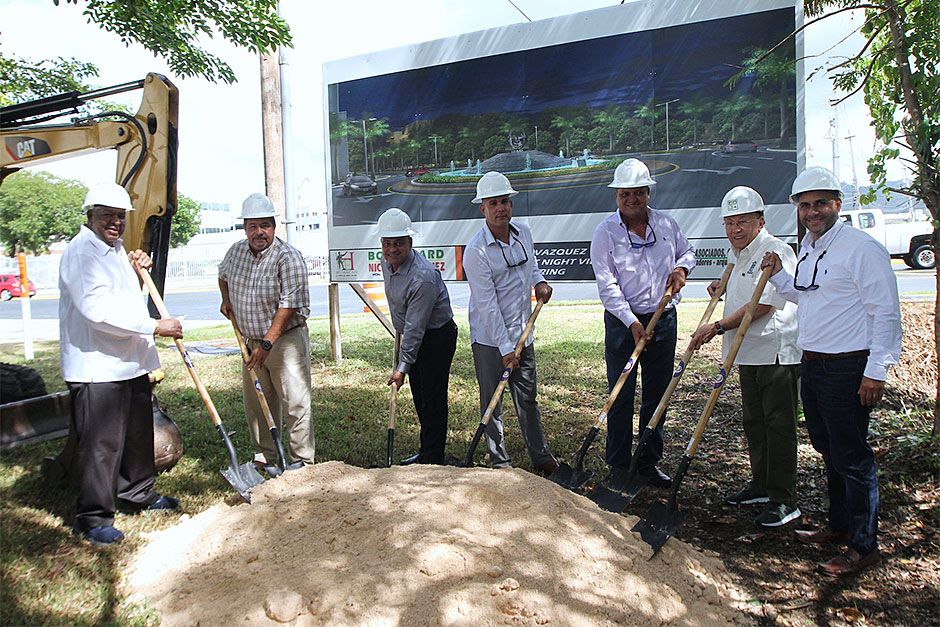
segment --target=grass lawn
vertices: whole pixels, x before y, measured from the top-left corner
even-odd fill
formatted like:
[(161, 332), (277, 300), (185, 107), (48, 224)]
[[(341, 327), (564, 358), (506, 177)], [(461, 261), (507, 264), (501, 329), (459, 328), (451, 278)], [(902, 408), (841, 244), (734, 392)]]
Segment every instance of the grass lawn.
[[(156, 614), (124, 597), (117, 585), (119, 574), (141, 543), (141, 533), (173, 525), (181, 514), (119, 517), (115, 525), (128, 534), (124, 544), (106, 550), (86, 545), (71, 534), (75, 503), (74, 491), (46, 486), (38, 470), (43, 457), (59, 452), (62, 440), (11, 449), (0, 457), (0, 575), (0, 624), (158, 624)], [(928, 586), (920, 595), (883, 591), (896, 601), (893, 609), (850, 585), (833, 598), (813, 600), (801, 616), (818, 621), (821, 612), (835, 612), (839, 603), (853, 604), (871, 618), (888, 617), (886, 624), (924, 624), (916, 621), (937, 604), (937, 508), (936, 450), (928, 439), (930, 398), (901, 392), (901, 404), (889, 402), (874, 412), (873, 436), (880, 442), (885, 526), (907, 519), (918, 524), (899, 529), (890, 555), (909, 580), (894, 584)], [(331, 362), (328, 319), (310, 320), (314, 417), (318, 461), (339, 460), (362, 467), (384, 463), (389, 395), (385, 382), (391, 369), (392, 338), (370, 315), (343, 316), (343, 362)], [(797, 589), (806, 582), (773, 562), (794, 551), (781, 532), (758, 549), (731, 541), (751, 527), (747, 516), (728, 524), (720, 497), (746, 481), (748, 474), (746, 447), (739, 423), (740, 398), (734, 371), (682, 489), (680, 506), (688, 511), (678, 538), (719, 552), (757, 601), (772, 606), (750, 568), (760, 561), (762, 577), (781, 578)], [(540, 402), (546, 434), (555, 456), (570, 461), (607, 398), (603, 352), (603, 322), (600, 304), (547, 305), (535, 326)], [(155, 390), (160, 402), (183, 433), (184, 457), (174, 469), (157, 477), (157, 491), (180, 497), (184, 514), (196, 514), (234, 493), (218, 469), (228, 465), (228, 457), (172, 342), (163, 340), (158, 343), (166, 378)], [(670, 407), (664, 470), (673, 471), (707, 397), (717, 370), (718, 346), (708, 346), (687, 371)], [(465, 311), (457, 316), (460, 333), (450, 381), (450, 417), (447, 453), (463, 458), (479, 420), (479, 403)], [(240, 355), (206, 356), (191, 352), (197, 369), (235, 443), (241, 462), (252, 457), (241, 401)], [(801, 425), (800, 489), (811, 517), (825, 509), (824, 473)], [(418, 451), (418, 427), (407, 385), (399, 397), (396, 436), (396, 459)], [(36, 345), (36, 359), (28, 364), (42, 373), (50, 393), (66, 389), (59, 373), (57, 342)], [(507, 445), (515, 466), (531, 469), (510, 405), (505, 407)], [(702, 314), (705, 303), (683, 303), (679, 308), (679, 352)], [(229, 325), (187, 332), (186, 342), (232, 338)], [(603, 435), (590, 449), (586, 466), (603, 477)], [(0, 362), (23, 363), (20, 345), (0, 345)], [(653, 494), (632, 511), (639, 514), (662, 493)], [(477, 463), (484, 463), (485, 445), (477, 447)], [(888, 472), (896, 464), (903, 465), (903, 474)], [(813, 555), (803, 554), (799, 558), (812, 566)]]

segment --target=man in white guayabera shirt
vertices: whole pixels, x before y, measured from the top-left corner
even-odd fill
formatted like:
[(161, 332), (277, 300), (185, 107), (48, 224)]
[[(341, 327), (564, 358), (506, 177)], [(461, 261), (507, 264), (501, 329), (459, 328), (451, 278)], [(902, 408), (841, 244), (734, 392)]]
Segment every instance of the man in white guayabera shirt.
[(801, 396), (807, 428), (813, 446), (823, 457), (826, 467), (829, 501), (828, 526), (816, 530), (796, 531), (797, 538), (804, 543), (848, 545), (840, 555), (818, 566), (822, 573), (836, 578), (852, 575), (881, 561), (877, 541), (879, 498), (875, 458), (867, 439), (870, 410), (882, 397), (888, 368), (899, 361), (901, 346), (900, 310), (897, 284), (886, 248), (867, 234), (848, 225), (838, 218), (843, 198), (839, 179), (824, 167), (810, 167), (796, 177), (790, 199), (797, 207), (798, 218), (807, 231), (801, 243), (797, 264), (792, 276), (782, 268), (779, 256), (767, 252), (761, 265), (774, 267), (771, 282), (781, 296), (798, 304), (798, 345), (803, 351), (801, 366)]
[(88, 219), (66, 248), (60, 262), (59, 288), (60, 354), (62, 373), (70, 391), (72, 435), (76, 443), (74, 465), (78, 474), (79, 489), (75, 531), (93, 544), (110, 545), (122, 541), (125, 535), (113, 526), (116, 509), (132, 514), (147, 509), (170, 510), (178, 508), (179, 500), (154, 492), (155, 473), (151, 393), (148, 372), (160, 367), (154, 335), (182, 339), (182, 326), (177, 319), (152, 320), (141, 293), (141, 283), (131, 263), (149, 269), (153, 262), (140, 249), (126, 254), (122, 244), (127, 212), (134, 210), (126, 190), (114, 182), (91, 187), (83, 204)]

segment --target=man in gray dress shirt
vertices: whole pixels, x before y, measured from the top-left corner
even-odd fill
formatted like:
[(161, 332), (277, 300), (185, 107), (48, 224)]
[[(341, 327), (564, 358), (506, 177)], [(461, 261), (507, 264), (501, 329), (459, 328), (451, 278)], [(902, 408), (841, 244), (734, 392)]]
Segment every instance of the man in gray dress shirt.
[(418, 453), (402, 460), (402, 464), (422, 463), (443, 464), (448, 418), (448, 390), (449, 372), (456, 346), (457, 330), (449, 300), (449, 295), (440, 273), (425, 257), (413, 250), (412, 230), (410, 217), (398, 208), (390, 208), (378, 219), (377, 234), (381, 237), (382, 249), (381, 266), (389, 308), (395, 328), (402, 337), (397, 366), (391, 373), (388, 384), (399, 388), (410, 373), (412, 394), (421, 427), (420, 448)]

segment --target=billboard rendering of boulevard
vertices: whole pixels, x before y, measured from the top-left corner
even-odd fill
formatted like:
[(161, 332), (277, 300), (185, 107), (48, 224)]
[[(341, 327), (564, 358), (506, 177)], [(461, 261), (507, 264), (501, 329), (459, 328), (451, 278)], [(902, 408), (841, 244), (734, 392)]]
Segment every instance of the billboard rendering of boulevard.
[(588, 251), (595, 226), (617, 208), (609, 184), (616, 165), (629, 156), (644, 160), (656, 180), (649, 206), (671, 212), (697, 250), (698, 265), (691, 278), (716, 278), (724, 269), (728, 247), (718, 209), (723, 194), (738, 184), (758, 189), (767, 204), (767, 229), (789, 242), (796, 241), (796, 213), (786, 200), (797, 169), (799, 127), (797, 37), (788, 40), (747, 74), (742, 69), (782, 41), (797, 27), (798, 12), (792, 0), (750, 0), (734, 3), (710, 0), (663, 10), (662, 4), (646, 1), (461, 36), (325, 64), (332, 188), (328, 226), (332, 281), (345, 282), (381, 280), (379, 239), (373, 233), (378, 216), (390, 207), (401, 207), (414, 221), (416, 248), (436, 264), (447, 280), (462, 280), (461, 249), (483, 223), (479, 206), (471, 203), (480, 175), (495, 170), (506, 174), (520, 194), (514, 197), (513, 218), (527, 222), (532, 229), (541, 268), (549, 280), (593, 280)]

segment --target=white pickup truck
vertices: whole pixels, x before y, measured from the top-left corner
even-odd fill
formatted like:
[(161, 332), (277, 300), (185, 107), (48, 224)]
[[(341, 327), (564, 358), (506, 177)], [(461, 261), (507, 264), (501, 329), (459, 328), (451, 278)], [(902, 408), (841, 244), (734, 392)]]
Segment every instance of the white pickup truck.
[(880, 209), (866, 208), (850, 210), (842, 209), (839, 217), (849, 224), (864, 231), (885, 246), (892, 258), (901, 258), (910, 268), (927, 269), (935, 267), (935, 253), (931, 243), (932, 225), (929, 221), (893, 223), (886, 223), (884, 215)]

